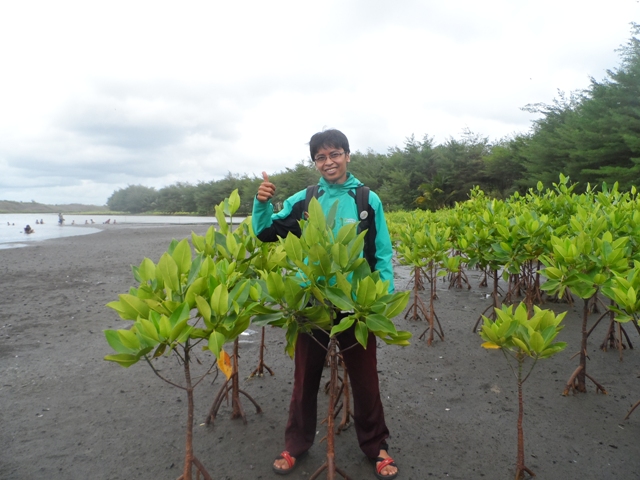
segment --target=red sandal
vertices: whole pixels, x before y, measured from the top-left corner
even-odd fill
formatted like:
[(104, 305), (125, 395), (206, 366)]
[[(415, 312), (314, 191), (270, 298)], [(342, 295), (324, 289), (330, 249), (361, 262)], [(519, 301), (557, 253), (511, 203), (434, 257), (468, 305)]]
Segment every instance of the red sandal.
[(388, 475), (384, 475), (380, 473), (386, 466), (392, 466), (397, 467), (394, 461), (391, 457), (385, 458), (381, 457), (377, 457), (376, 462), (375, 470), (375, 474), (378, 479), (385, 480), (389, 480), (394, 479), (398, 476), (398, 472)]
[[(275, 473), (279, 475), (287, 475), (294, 471), (298, 463), (295, 457), (291, 456), (289, 452), (285, 450), (274, 460), (283, 459), (286, 461), (290, 468), (284, 469), (279, 468), (272, 464), (272, 468)], [(301, 454), (297, 457), (299, 458), (305, 454)]]

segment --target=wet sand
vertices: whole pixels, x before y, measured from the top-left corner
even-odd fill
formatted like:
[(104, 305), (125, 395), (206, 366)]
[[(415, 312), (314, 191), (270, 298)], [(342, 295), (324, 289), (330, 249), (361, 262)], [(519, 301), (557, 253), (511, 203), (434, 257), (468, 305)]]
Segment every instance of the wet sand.
[[(101, 233), (51, 240), (25, 248), (0, 250), (0, 475), (1, 479), (177, 479), (182, 469), (186, 399), (184, 393), (160, 381), (143, 362), (126, 369), (102, 359), (111, 352), (101, 331), (126, 325), (105, 305), (135, 284), (129, 267), (147, 256), (156, 262), (172, 240), (189, 237), (191, 230), (204, 234), (206, 225), (159, 226), (106, 226)], [(411, 346), (403, 348), (379, 344), (379, 371), (387, 422), (391, 431), (390, 450), (400, 469), (399, 479), (513, 479), (516, 457), (517, 385), (500, 352), (482, 350), (480, 337), (470, 329), (489, 302), (487, 289), (478, 287), (478, 273), (470, 272), (471, 290), (448, 289), (448, 284), (439, 283), (435, 307), (445, 332), (445, 342), (437, 340), (430, 347), (416, 337), (425, 330), (425, 323), (396, 318), (397, 327), (414, 332)], [(591, 383), (586, 394), (562, 396), (563, 385), (576, 367), (580, 330), (580, 306), (547, 304), (556, 311), (570, 310), (559, 338), (570, 343), (565, 351), (538, 364), (524, 387), (525, 409), (525, 463), (541, 479), (573, 479), (590, 480), (638, 478), (640, 470), (637, 441), (640, 437), (640, 410), (623, 422), (628, 409), (640, 398), (640, 341), (634, 328), (627, 328), (636, 350), (624, 350), (622, 363), (616, 351), (602, 352), (598, 347), (606, 331), (603, 322), (590, 337), (588, 372), (608, 389), (609, 395), (596, 394)], [(250, 402), (243, 398), (248, 423), (231, 419), (231, 407), (223, 403), (213, 428), (201, 425), (223, 381), (212, 374), (196, 391), (195, 453), (216, 480), (244, 480), (281, 478), (271, 471), (271, 462), (282, 448), (294, 363), (284, 353), (284, 332), (267, 328), (267, 364), (276, 372), (274, 377), (247, 378), (258, 362), (259, 329), (249, 327), (254, 334), (243, 336), (240, 351), (241, 387), (260, 404), (265, 413), (256, 414)], [(336, 438), (336, 463), (355, 480), (374, 478), (372, 464), (360, 453), (352, 426)], [(324, 460), (325, 444), (316, 443), (289, 479), (308, 478)], [(161, 372), (179, 382), (182, 370), (173, 359), (162, 359)], [(397, 268), (396, 288), (405, 289), (409, 279), (407, 268)], [(211, 356), (203, 351), (201, 372), (210, 366)], [(321, 392), (319, 412), (326, 412), (327, 397)], [(317, 440), (324, 436), (324, 426), (319, 424)]]

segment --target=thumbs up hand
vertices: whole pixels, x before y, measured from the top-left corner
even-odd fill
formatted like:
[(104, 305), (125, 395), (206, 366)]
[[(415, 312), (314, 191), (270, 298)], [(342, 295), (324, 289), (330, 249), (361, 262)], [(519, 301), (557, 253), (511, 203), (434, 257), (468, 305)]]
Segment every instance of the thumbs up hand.
[(263, 181), (259, 187), (257, 195), (257, 199), (261, 202), (266, 202), (273, 197), (276, 189), (275, 185), (269, 181), (267, 173), (262, 171)]

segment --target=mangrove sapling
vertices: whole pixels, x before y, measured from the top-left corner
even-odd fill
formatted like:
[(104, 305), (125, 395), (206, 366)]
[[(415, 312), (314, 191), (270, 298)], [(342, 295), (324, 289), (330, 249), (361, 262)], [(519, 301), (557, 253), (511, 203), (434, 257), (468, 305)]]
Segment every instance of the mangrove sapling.
[[(416, 321), (423, 319), (427, 322), (428, 316), (426, 307), (420, 296), (419, 291), (426, 290), (425, 283), (433, 280), (424, 269), (429, 266), (429, 262), (418, 249), (420, 245), (426, 241), (426, 237), (423, 231), (425, 224), (423, 214), (416, 213), (409, 218), (405, 218), (404, 225), (394, 227), (394, 238), (396, 241), (396, 251), (401, 264), (411, 266), (411, 279), (409, 283), (413, 282), (413, 303), (407, 311), (404, 318)], [(430, 289), (430, 295), (433, 296), (433, 285)]]
[(459, 269), (460, 256), (448, 256), (452, 246), (450, 239), (450, 228), (440, 229), (435, 223), (431, 223), (427, 228), (418, 228), (414, 225), (409, 225), (404, 231), (399, 234), (402, 242), (397, 251), (401, 263), (411, 265), (415, 268), (427, 269), (427, 279), (431, 286), (429, 294), (429, 305), (427, 309), (418, 294), (417, 288), (414, 292), (414, 306), (409, 308), (415, 312), (420, 310), (428, 324), (427, 329), (420, 335), (421, 339), (428, 333), (427, 344), (432, 345), (435, 331), (441, 340), (444, 340), (444, 332), (435, 311), (433, 302), (437, 298), (436, 291), (436, 278), (446, 276), (447, 272), (443, 267), (455, 272)]
[(422, 267), (413, 267), (411, 270), (411, 279), (408, 286), (413, 282), (413, 305), (406, 311), (404, 318), (416, 321), (422, 319), (426, 321), (427, 315), (425, 306), (418, 292), (426, 289), (424, 285), (425, 281), (424, 278), (429, 279), (428, 275), (424, 271)]
[(448, 271), (449, 281), (449, 288), (455, 288), (462, 289), (464, 283), (469, 291), (471, 287), (467, 274), (463, 269), (468, 260), (464, 257), (459, 244), (457, 245), (456, 240), (462, 237), (465, 226), (469, 220), (468, 215), (464, 215), (457, 207), (453, 214), (449, 215), (445, 218), (447, 227), (451, 230), (449, 240), (452, 246), (449, 256), (454, 257), (459, 259), (458, 264), (456, 269)]
[[(640, 262), (634, 259), (634, 267), (625, 275), (615, 275), (611, 282), (602, 288), (602, 293), (616, 303), (609, 307), (615, 314), (615, 321), (622, 323), (632, 322), (637, 326), (639, 321), (640, 309)], [(640, 400), (634, 404), (625, 417), (625, 421), (632, 413), (640, 404)]]
[(512, 303), (514, 298), (520, 296), (524, 291), (524, 300), (530, 312), (534, 303), (540, 304), (542, 301), (537, 272), (538, 257), (544, 253), (551, 231), (547, 215), (539, 215), (533, 211), (525, 211), (510, 220), (510, 226), (498, 225), (496, 229), (500, 239), (493, 247), (496, 259), (504, 266), (503, 275), (509, 275), (509, 289), (505, 297), (505, 303)]
[[(214, 261), (225, 260), (233, 269), (227, 274), (234, 282), (243, 279), (250, 279), (257, 281), (258, 275), (254, 263), (257, 262), (259, 266), (263, 266), (264, 261), (260, 255), (263, 251), (261, 243), (252, 233), (250, 222), (247, 218), (234, 229), (232, 224), (227, 222), (226, 217), (231, 217), (236, 212), (240, 205), (240, 198), (236, 189), (227, 199), (216, 206), (216, 216), (218, 223), (218, 231), (212, 225), (203, 237), (192, 233), (192, 242), (196, 251), (205, 258)], [(246, 425), (246, 416), (240, 400), (240, 393), (250, 400), (256, 408), (256, 413), (262, 413), (262, 409), (250, 395), (239, 388), (239, 344), (237, 336), (235, 336), (229, 376), (220, 389), (214, 400), (206, 419), (206, 424), (210, 425), (215, 419), (223, 400), (231, 394), (232, 414), (231, 419), (241, 418)], [(243, 330), (247, 328), (251, 319), (247, 319)], [(246, 293), (240, 300), (246, 301)]]
[[(301, 221), (301, 234), (299, 238), (290, 233), (280, 242), (286, 252), (286, 257), (280, 266), (283, 270), (262, 270), (262, 282), (274, 307), (269, 314), (254, 321), (254, 325), (270, 324), (286, 329), (286, 353), (293, 357), (299, 333), (313, 333), (327, 341), (327, 353), (330, 367), (329, 408), (327, 419), (327, 457), (323, 465), (310, 478), (316, 478), (326, 469), (328, 479), (334, 480), (336, 472), (346, 478), (346, 474), (335, 463), (334, 426), (338, 394), (338, 365), (339, 339), (341, 332), (353, 328), (357, 342), (354, 346), (367, 347), (368, 342), (380, 338), (388, 344), (407, 345), (411, 334), (407, 332), (397, 331), (391, 320), (404, 309), (408, 301), (409, 292), (388, 293), (389, 283), (380, 279), (378, 272), (372, 272), (362, 255), (365, 232), (357, 233), (357, 224), (346, 224), (334, 233), (333, 226), (336, 209), (334, 205), (326, 219), (318, 200), (314, 198), (310, 201), (308, 221)], [(313, 340), (320, 341), (312, 335)]]
[(469, 268), (479, 267), (484, 273), (483, 279), (479, 286), (487, 286), (487, 278), (489, 274), (493, 279), (493, 286), (491, 295), (492, 303), (480, 314), (471, 331), (476, 332), (484, 314), (490, 311), (489, 317), (495, 319), (495, 309), (500, 307), (500, 302), (499, 271), (505, 266), (495, 254), (494, 247), (497, 224), (506, 224), (505, 209), (504, 202), (493, 200), (486, 203), (486, 209), (474, 215), (475, 220), (465, 227), (464, 234), (458, 240), (458, 244), (466, 258)]
[[(496, 318), (495, 322), (485, 316), (480, 335), (485, 342), (481, 345), (488, 349), (500, 349), (504, 355), (506, 360), (516, 379), (518, 392), (517, 449), (516, 480), (524, 479), (524, 474), (535, 475), (524, 463), (524, 446), (523, 417), (524, 413), (523, 385), (528, 378), (539, 359), (547, 358), (563, 350), (566, 346), (565, 342), (554, 342), (557, 335), (562, 328), (560, 324), (567, 312), (556, 315), (550, 310), (543, 310), (536, 306), (533, 307), (533, 316), (528, 317), (528, 308), (523, 301), (514, 311), (513, 306), (504, 306), (500, 309), (496, 309)], [(528, 357), (534, 360), (525, 372), (525, 361)]]
[[(187, 395), (186, 447), (182, 480), (191, 480), (193, 467), (207, 479), (211, 478), (204, 467), (195, 456), (193, 450), (193, 424), (194, 416), (193, 391), (212, 370), (207, 371), (197, 379), (193, 379), (190, 368), (196, 346), (207, 348), (218, 358), (218, 364), (227, 376), (231, 374), (226, 367), (229, 358), (223, 349), (223, 343), (233, 340), (245, 330), (260, 303), (261, 289), (255, 281), (238, 275), (234, 264), (222, 259), (216, 261), (201, 254), (194, 256), (188, 243), (185, 239), (179, 242), (173, 241), (156, 265), (146, 257), (138, 267), (133, 267), (134, 279), (140, 283), (126, 294), (120, 294), (118, 301), (110, 302), (107, 306), (117, 311), (122, 319), (133, 322), (129, 329), (106, 330), (105, 335), (109, 345), (118, 353), (106, 356), (105, 360), (116, 362), (124, 367), (129, 367), (142, 359), (150, 366), (154, 373), (166, 382), (185, 391)], [(161, 357), (175, 355), (183, 369), (185, 383), (181, 385), (160, 373), (155, 364)]]
[(266, 327), (261, 327), (261, 340), (259, 350), (259, 357), (257, 366), (250, 375), (250, 378), (256, 376), (260, 377), (264, 376), (264, 371), (267, 370), (271, 376), (275, 376), (273, 370), (265, 363), (264, 358), (264, 353), (266, 349), (265, 335)]
[[(605, 311), (596, 321), (586, 334), (588, 338), (594, 330), (603, 319), (608, 317), (608, 327), (603, 340), (600, 345), (600, 349), (606, 352), (608, 348), (617, 349), (619, 352), (619, 360), (623, 361), (622, 351), (627, 348), (628, 343), (630, 349), (634, 348), (626, 331), (620, 322), (615, 322), (615, 312), (612, 307), (615, 307), (615, 302), (611, 299), (609, 307), (605, 307)], [(626, 344), (623, 339), (623, 334), (627, 342)], [(634, 323), (637, 330), (638, 326)]]
[[(596, 391), (606, 394), (605, 388), (587, 373), (587, 354), (589, 302), (601, 287), (606, 289), (614, 274), (624, 274), (629, 268), (626, 253), (627, 236), (614, 240), (610, 232), (602, 231), (605, 227), (605, 219), (601, 217), (590, 224), (582, 222), (575, 228), (588, 227), (573, 238), (552, 237), (553, 255), (543, 255), (540, 259), (546, 268), (541, 270), (541, 274), (548, 279), (540, 288), (545, 291), (558, 294), (561, 299), (567, 288), (571, 288), (573, 294), (583, 299), (583, 306), (579, 365), (567, 382), (562, 395), (567, 395), (570, 391), (586, 393), (586, 379), (589, 378), (596, 386)], [(570, 222), (578, 222), (575, 216)]]
[[(253, 266), (256, 271), (271, 271), (279, 267), (286, 255), (282, 246), (269, 243), (263, 243), (258, 241), (257, 244), (260, 250), (259, 254), (254, 257)], [(265, 340), (266, 336), (266, 327), (261, 326), (261, 341), (259, 349), (259, 355), (258, 364), (251, 374), (250, 378), (257, 376), (263, 377), (266, 369), (274, 377), (274, 372), (266, 363), (264, 359), (264, 354), (267, 349)]]

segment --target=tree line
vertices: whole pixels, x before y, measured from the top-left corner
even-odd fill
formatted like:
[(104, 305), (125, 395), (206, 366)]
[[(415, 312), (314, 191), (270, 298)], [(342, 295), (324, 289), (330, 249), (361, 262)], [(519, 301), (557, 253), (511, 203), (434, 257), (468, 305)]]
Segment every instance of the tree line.
[[(617, 181), (623, 190), (640, 183), (640, 38), (640, 25), (633, 22), (631, 39), (619, 49), (620, 64), (601, 81), (591, 78), (588, 88), (566, 94), (561, 91), (552, 103), (527, 105), (522, 109), (539, 115), (528, 132), (491, 142), (489, 138), (466, 130), (460, 138), (450, 138), (438, 146), (428, 135), (419, 140), (412, 136), (406, 139), (404, 146), (391, 148), (385, 153), (370, 152), (352, 152), (350, 171), (360, 180), (378, 193), (388, 210), (439, 209), (467, 199), (471, 189), (477, 185), (489, 196), (503, 200), (515, 192), (524, 193), (540, 181), (550, 187), (562, 172), (577, 183), (577, 191), (585, 191), (589, 185), (612, 184)], [(216, 205), (237, 188), (243, 201), (238, 214), (250, 214), (253, 197), (261, 181), (261, 177), (230, 173), (221, 180), (193, 184), (177, 183), (158, 190), (140, 185), (132, 185), (114, 192), (106, 203), (112, 211), (212, 214)], [(278, 187), (274, 201), (276, 205), (292, 194), (318, 181), (319, 176), (309, 158), (269, 177)]]

